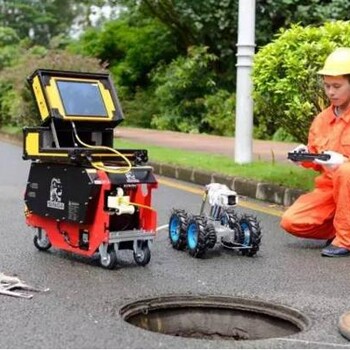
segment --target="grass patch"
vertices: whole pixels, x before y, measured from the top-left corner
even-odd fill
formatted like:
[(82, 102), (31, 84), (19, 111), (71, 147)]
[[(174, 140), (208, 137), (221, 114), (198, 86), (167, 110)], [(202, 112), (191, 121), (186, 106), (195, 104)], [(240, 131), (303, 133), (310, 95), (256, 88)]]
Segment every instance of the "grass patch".
[(240, 165), (234, 163), (232, 159), (228, 157), (199, 152), (192, 152), (157, 146), (146, 144), (130, 142), (117, 137), (114, 144), (117, 149), (126, 149), (128, 148), (147, 149), (150, 161), (182, 166), (207, 171), (234, 176), (237, 176), (259, 181), (276, 184), (278, 185), (305, 190), (311, 190), (314, 186), (314, 178), (319, 174), (313, 171), (287, 164), (271, 163), (264, 161), (255, 161), (249, 164)]
[(18, 127), (14, 126), (2, 126), (0, 129), (2, 132), (7, 133), (13, 135), (17, 135), (22, 134), (22, 129)]

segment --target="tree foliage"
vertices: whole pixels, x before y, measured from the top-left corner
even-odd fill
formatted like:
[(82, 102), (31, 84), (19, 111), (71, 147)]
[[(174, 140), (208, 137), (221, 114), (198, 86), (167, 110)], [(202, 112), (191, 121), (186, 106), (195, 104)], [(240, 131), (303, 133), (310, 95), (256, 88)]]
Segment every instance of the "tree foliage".
[(0, 27), (0, 69), (10, 65), (15, 61), (19, 54), (19, 44), (20, 40), (16, 33), (14, 29), (6, 27)]
[(54, 37), (59, 35), (68, 36), (74, 23), (80, 26), (81, 29), (85, 29), (87, 26), (91, 26), (90, 16), (93, 10), (92, 5), (99, 6), (109, 3), (108, 0), (18, 0), (12, 1), (4, 0), (0, 0), (0, 22), (2, 26), (12, 28), (17, 34), (20, 39), (29, 38), (35, 44), (47, 46)]
[(262, 46), (268, 43), (272, 40), (274, 34), (278, 32), (282, 28), (288, 29), (292, 24), (299, 24), (304, 26), (311, 25), (322, 25), (325, 21), (336, 20), (350, 20), (350, 2), (341, 0), (261, 0), (257, 0), (256, 3), (257, 8), (256, 13), (256, 27), (257, 25), (256, 37), (258, 46)]
[[(86, 56), (76, 60), (82, 68), (85, 60), (102, 61), (112, 74), (125, 110), (127, 123), (147, 127), (171, 128), (175, 130), (230, 134), (234, 131), (233, 112), (235, 101), (236, 49), (238, 18), (238, 0), (18, 0), (14, 1), (0, 0), (0, 56), (0, 69), (3, 74), (22, 66), (19, 71), (29, 62), (36, 61), (38, 68), (42, 61), (36, 57), (51, 57), (47, 50), (66, 49), (68, 41), (75, 41), (66, 50), (67, 59), (70, 63), (70, 57)], [(270, 48), (263, 48), (258, 54), (257, 62), (261, 61), (259, 71), (266, 72), (271, 68), (271, 72), (256, 78), (259, 85), (257, 89), (257, 135), (265, 138), (275, 133), (290, 116), (294, 116), (297, 110), (307, 116), (313, 115), (318, 109), (323, 98), (311, 93), (300, 98), (300, 91), (310, 91), (316, 86), (301, 68), (299, 73), (292, 63), (297, 66), (312, 59), (314, 64), (320, 64), (323, 56), (314, 57), (313, 53), (304, 54), (302, 50), (313, 50), (312, 38), (305, 39), (300, 33), (301, 38), (293, 37), (290, 43), (274, 51)], [(256, 23), (257, 51), (272, 40), (280, 28), (288, 29), (298, 22), (300, 26), (321, 25), (327, 19), (350, 19), (350, 2), (341, 0), (257, 0)], [(14, 81), (6, 80), (0, 87), (0, 110), (3, 119), (13, 113), (15, 124), (19, 122), (14, 96), (18, 96), (18, 89), (11, 91)], [(79, 40), (72, 40), (73, 27), (85, 31)], [(286, 78), (291, 74), (300, 82), (299, 86), (292, 85)], [(272, 109), (262, 100), (266, 97), (273, 100)], [(316, 40), (333, 42), (331, 37), (320, 38), (316, 35)], [(100, 17), (92, 21), (93, 12), (100, 13)], [(270, 76), (273, 69), (277, 69), (275, 80)], [(101, 9), (106, 7), (111, 15), (107, 15)], [(276, 96), (268, 95), (270, 87)], [(279, 89), (271, 88), (272, 81)], [(284, 54), (290, 51), (291, 46), (295, 53)], [(277, 101), (285, 104), (276, 107)], [(285, 134), (287, 130), (283, 130), (278, 135)], [(268, 62), (264, 64), (263, 54)], [(312, 47), (307, 49), (306, 43)]]
[[(238, 6), (239, 0), (199, 0), (195, 1), (181, 0), (140, 0), (140, 11), (159, 20), (170, 29), (177, 39), (183, 52), (191, 46), (207, 46), (209, 51), (219, 58), (213, 67), (218, 78), (218, 82), (229, 89), (235, 86), (236, 45), (238, 34)], [(257, 48), (270, 42), (275, 34), (282, 28), (288, 28), (294, 23), (299, 23), (303, 25), (321, 25), (325, 20), (338, 19), (345, 20), (350, 19), (350, 2), (341, 0), (256, 0), (256, 36)]]
[(216, 84), (214, 78), (213, 71), (209, 69), (211, 62), (216, 61), (216, 56), (207, 52), (207, 47), (190, 47), (187, 58), (180, 56), (167, 66), (159, 67), (153, 76), (152, 79), (156, 86), (155, 95), (159, 102), (159, 107), (161, 115), (155, 117), (152, 121), (153, 125), (160, 129), (166, 129), (177, 130), (187, 132), (202, 132), (207, 131), (203, 118), (205, 113), (204, 96), (215, 92)]
[(196, 1), (178, 0), (140, 0), (140, 11), (156, 18), (169, 28), (177, 40), (180, 52), (184, 53), (192, 46), (204, 46), (208, 48), (208, 51), (219, 58), (212, 67), (215, 71), (218, 77), (224, 77), (218, 81), (227, 86), (234, 84), (235, 76), (235, 61), (234, 57), (236, 48), (238, 13), (238, 0), (200, 0)]
[(345, 46), (350, 47), (350, 22), (342, 21), (326, 23), (322, 26), (318, 27), (294, 25), (288, 30), (282, 30), (277, 36), (275, 40), (261, 49), (255, 57), (253, 74), (254, 90), (255, 113), (261, 134), (272, 135), (277, 129), (281, 127), (300, 142), (306, 142), (309, 127), (315, 115), (319, 113), (328, 103), (324, 94), (321, 79), (316, 72), (322, 67), (327, 55), (337, 47)]
[(117, 84), (134, 93), (139, 86), (146, 87), (149, 82), (148, 75), (156, 66), (160, 62), (164, 62), (169, 63), (173, 57), (177, 55), (176, 45), (168, 30), (161, 24), (153, 20), (146, 20), (140, 21), (136, 24), (132, 24), (129, 17), (122, 17), (121, 19), (107, 22), (101, 29), (90, 29), (83, 35), (78, 45), (72, 45), (70, 49), (74, 52), (80, 52), (90, 56), (96, 57), (106, 63), (113, 75)]
[[(125, 0), (117, 4), (126, 5), (129, 10), (116, 20), (105, 24), (101, 29), (87, 31), (80, 42), (80, 50), (103, 60), (107, 61), (117, 83), (121, 88), (122, 96), (133, 119), (144, 125), (175, 130), (223, 133), (233, 130), (233, 116), (235, 77), (238, 0), (200, 0), (196, 1), (180, 0)], [(271, 41), (275, 32), (280, 28), (289, 27), (296, 22), (304, 24), (318, 24), (326, 18), (338, 18), (349, 13), (350, 5), (338, 0), (313, 0), (306, 2), (302, 0), (257, 0), (257, 20), (256, 29), (258, 46)], [(279, 127), (274, 116), (278, 109), (270, 108), (269, 116), (261, 117), (258, 113), (259, 127), (256, 134), (263, 137), (272, 136)], [(206, 54), (213, 55), (217, 58), (209, 62), (203, 57), (207, 69), (204, 73), (199, 65), (193, 64), (191, 72), (185, 64), (196, 61), (190, 54), (192, 47), (206, 47)], [(305, 98), (303, 105), (306, 113), (314, 114), (313, 104)], [(216, 82), (209, 92), (202, 88), (207, 77)], [(149, 111), (147, 113), (136, 113), (138, 108)], [(282, 56), (278, 51), (278, 57), (271, 57), (272, 62)], [(290, 87), (290, 95), (299, 91)], [(285, 104), (283, 109), (288, 113), (289, 104)], [(222, 108), (214, 108), (215, 100)], [(229, 103), (224, 103), (223, 96), (227, 96)], [(156, 103), (152, 97), (151, 91), (155, 93)], [(141, 114), (145, 118), (141, 123)]]

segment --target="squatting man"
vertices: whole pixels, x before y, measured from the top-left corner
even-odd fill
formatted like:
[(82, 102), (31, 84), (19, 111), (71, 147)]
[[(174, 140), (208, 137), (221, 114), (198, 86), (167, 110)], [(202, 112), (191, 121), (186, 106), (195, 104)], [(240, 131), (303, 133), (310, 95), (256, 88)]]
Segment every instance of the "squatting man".
[(325, 153), (331, 155), (328, 160), (315, 159), (311, 162), (294, 162), (301, 166), (319, 171), (320, 175), (316, 177), (314, 190), (299, 197), (292, 206), (287, 209), (281, 220), (281, 227), (289, 233), (302, 238), (322, 239), (327, 240), (327, 245), (322, 251), (322, 256), (333, 257), (350, 256), (350, 120), (350, 48), (338, 48), (327, 57), (323, 68), (317, 73), (322, 76), (325, 92), (330, 102), (330, 106), (324, 110), (313, 120), (309, 132), (307, 145), (300, 145), (292, 151), (298, 152)]

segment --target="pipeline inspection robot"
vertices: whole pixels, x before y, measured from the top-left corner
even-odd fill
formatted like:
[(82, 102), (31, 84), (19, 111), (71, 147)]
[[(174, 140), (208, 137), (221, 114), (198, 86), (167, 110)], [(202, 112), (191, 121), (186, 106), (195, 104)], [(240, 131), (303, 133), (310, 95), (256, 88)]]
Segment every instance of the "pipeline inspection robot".
[[(218, 243), (226, 248), (240, 252), (244, 255), (252, 257), (258, 252), (261, 242), (261, 228), (258, 219), (251, 215), (244, 214), (240, 216), (236, 212), (234, 208), (238, 203), (238, 197), (236, 192), (231, 190), (225, 185), (217, 183), (211, 183), (205, 186), (205, 187), (199, 214), (193, 215), (182, 209), (173, 209), (169, 221), (169, 239), (172, 247), (177, 250), (183, 250), (187, 249), (190, 255), (197, 258), (203, 257), (208, 249), (212, 248)], [(207, 202), (209, 202), (209, 214), (205, 210)]]

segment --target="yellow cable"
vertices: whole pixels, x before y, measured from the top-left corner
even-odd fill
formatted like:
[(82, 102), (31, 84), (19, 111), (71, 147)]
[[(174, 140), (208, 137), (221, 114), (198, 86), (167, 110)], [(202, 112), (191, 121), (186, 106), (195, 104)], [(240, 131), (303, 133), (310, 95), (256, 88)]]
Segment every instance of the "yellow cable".
[[(118, 151), (110, 147), (106, 146), (100, 146), (90, 145), (82, 141), (78, 135), (75, 125), (75, 124), (72, 120), (72, 125), (74, 132), (74, 134), (77, 140), (81, 145), (91, 149), (98, 149), (96, 150), (104, 149), (112, 152), (124, 159), (127, 164), (127, 167), (122, 167), (119, 169), (112, 169), (108, 167), (104, 166), (102, 162), (91, 162), (91, 165), (96, 169), (104, 171), (111, 173), (122, 174), (126, 173), (130, 171), (132, 167), (132, 165), (128, 158)], [(102, 166), (98, 165), (98, 163), (102, 163)]]
[[(119, 174), (123, 174), (129, 172), (132, 166), (131, 165), (129, 161), (128, 162), (128, 167), (122, 167), (119, 169), (113, 169), (109, 167), (105, 166), (104, 166), (102, 162), (95, 162), (91, 162), (91, 164), (95, 169), (105, 171), (109, 173)], [(99, 163), (100, 163), (103, 165), (99, 165)]]
[(129, 202), (129, 204), (137, 206), (142, 208), (149, 209), (153, 211), (156, 211), (154, 208), (149, 206), (133, 202)]

